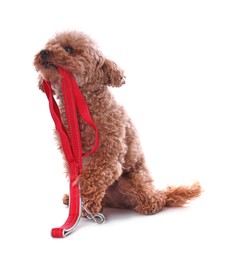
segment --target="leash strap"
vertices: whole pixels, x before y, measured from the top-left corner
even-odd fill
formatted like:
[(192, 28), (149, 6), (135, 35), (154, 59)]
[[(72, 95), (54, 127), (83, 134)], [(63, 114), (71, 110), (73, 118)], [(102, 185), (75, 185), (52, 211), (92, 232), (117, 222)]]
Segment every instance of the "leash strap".
[[(69, 214), (67, 219), (61, 227), (52, 229), (51, 234), (53, 238), (62, 238), (74, 231), (78, 224), (82, 213), (82, 204), (81, 200), (80, 189), (78, 185), (73, 185), (82, 170), (82, 156), (86, 156), (92, 154), (97, 150), (99, 143), (98, 131), (96, 125), (92, 119), (86, 102), (71, 73), (61, 68), (57, 68), (62, 77), (62, 89), (67, 120), (68, 125), (68, 129), (65, 128), (62, 122), (60, 112), (57, 104), (53, 96), (52, 88), (50, 83), (44, 80), (43, 83), (44, 90), (48, 99), (50, 112), (55, 124), (56, 129), (60, 136), (61, 144), (67, 161), (69, 166), (70, 174), (70, 182), (69, 187), (70, 191), (69, 196)], [(78, 121), (77, 110), (84, 121), (90, 125), (95, 131), (95, 142), (91, 151), (85, 154), (82, 154), (82, 148)]]

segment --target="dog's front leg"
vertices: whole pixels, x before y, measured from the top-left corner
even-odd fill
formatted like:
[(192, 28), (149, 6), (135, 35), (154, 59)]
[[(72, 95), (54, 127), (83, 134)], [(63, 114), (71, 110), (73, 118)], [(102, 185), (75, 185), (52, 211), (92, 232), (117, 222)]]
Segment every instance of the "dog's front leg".
[[(98, 154), (93, 155), (88, 164), (83, 167), (83, 173), (78, 177), (77, 183), (79, 183), (84, 206), (86, 208), (93, 214), (101, 212), (102, 208), (102, 201), (105, 195), (107, 188), (114, 183), (114, 181), (118, 179), (121, 174), (122, 170), (122, 165), (118, 162), (118, 158), (113, 158), (113, 159), (108, 156), (102, 156)], [(82, 215), (85, 215), (84, 211)]]

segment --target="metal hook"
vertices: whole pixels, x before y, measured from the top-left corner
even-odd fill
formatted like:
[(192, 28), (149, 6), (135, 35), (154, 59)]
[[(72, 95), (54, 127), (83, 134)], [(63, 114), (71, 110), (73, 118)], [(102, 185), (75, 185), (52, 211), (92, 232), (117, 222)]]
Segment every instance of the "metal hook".
[(98, 213), (94, 215), (89, 216), (91, 215), (89, 215), (86, 217), (90, 220), (93, 220), (95, 223), (100, 224), (104, 223), (105, 221), (105, 217), (102, 213)]
[(100, 224), (104, 223), (105, 221), (105, 217), (102, 213), (98, 213), (94, 215), (85, 207), (83, 201), (82, 202), (82, 206), (83, 210), (87, 213), (87, 217), (89, 220), (93, 220), (95, 223)]

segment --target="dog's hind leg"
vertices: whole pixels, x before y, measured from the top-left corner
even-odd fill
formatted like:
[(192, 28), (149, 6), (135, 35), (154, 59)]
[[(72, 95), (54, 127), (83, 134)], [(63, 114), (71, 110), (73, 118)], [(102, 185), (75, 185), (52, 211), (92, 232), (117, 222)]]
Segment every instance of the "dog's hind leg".
[(149, 173), (144, 161), (144, 157), (141, 157), (130, 171), (124, 174), (119, 178), (118, 183), (118, 189), (121, 194), (126, 197), (128, 202), (127, 205), (130, 205), (130, 207), (135, 209), (135, 211), (141, 214), (153, 214), (161, 210), (165, 206), (166, 202), (166, 196), (164, 192), (155, 189), (152, 183), (152, 180)]
[(197, 182), (189, 186), (185, 185), (177, 186), (178, 187), (173, 186), (169, 187), (165, 190), (157, 190), (152, 183), (152, 180), (147, 169), (142, 157), (128, 173), (123, 175), (118, 181), (118, 189), (121, 194), (126, 197), (128, 201), (127, 205), (130, 205), (130, 207), (135, 209), (135, 211), (141, 214), (153, 214), (161, 210), (164, 206), (169, 207), (179, 207), (183, 206), (191, 201), (201, 195), (202, 189), (199, 183)]

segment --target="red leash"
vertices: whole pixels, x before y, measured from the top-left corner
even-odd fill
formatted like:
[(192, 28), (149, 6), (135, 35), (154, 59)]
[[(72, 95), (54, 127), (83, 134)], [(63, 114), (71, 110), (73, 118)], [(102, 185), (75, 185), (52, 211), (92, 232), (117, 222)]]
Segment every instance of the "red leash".
[[(76, 228), (82, 214), (82, 204), (79, 186), (74, 184), (74, 183), (82, 170), (82, 157), (92, 154), (97, 150), (99, 143), (98, 131), (96, 125), (92, 119), (86, 102), (71, 73), (61, 68), (57, 68), (62, 77), (62, 88), (65, 108), (68, 125), (68, 134), (61, 120), (60, 112), (57, 104), (53, 96), (52, 89), (50, 82), (43, 81), (44, 90), (47, 96), (49, 103), (50, 112), (55, 124), (57, 132), (59, 133), (62, 147), (69, 166), (70, 174), (70, 183), (69, 206), (69, 216), (63, 225), (59, 228), (53, 228), (51, 233), (54, 238), (59, 238), (64, 237), (71, 233)], [(82, 154), (82, 148), (78, 121), (77, 110), (84, 121), (90, 125), (95, 131), (96, 137), (94, 145), (91, 151), (86, 154)], [(88, 218), (93, 220), (98, 223), (102, 223), (104, 220), (104, 216), (100, 214), (93, 216), (87, 209), (83, 208), (88, 213)], [(99, 216), (100, 221), (95, 220)]]

